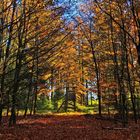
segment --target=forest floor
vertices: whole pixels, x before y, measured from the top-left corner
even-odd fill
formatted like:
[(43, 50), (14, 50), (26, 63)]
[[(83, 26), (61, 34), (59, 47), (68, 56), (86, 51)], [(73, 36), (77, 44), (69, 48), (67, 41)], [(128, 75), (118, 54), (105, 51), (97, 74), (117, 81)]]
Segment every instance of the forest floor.
[(19, 117), (17, 121), (17, 125), (9, 128), (6, 123), (8, 118), (4, 118), (4, 124), (0, 129), (0, 140), (140, 140), (140, 123), (139, 121), (137, 125), (130, 121), (131, 122), (128, 127), (124, 128), (122, 128), (121, 124), (117, 123), (115, 123), (112, 121), (104, 119), (100, 119), (94, 116), (89, 115), (41, 115), (38, 115), (34, 116), (29, 116), (26, 118)]

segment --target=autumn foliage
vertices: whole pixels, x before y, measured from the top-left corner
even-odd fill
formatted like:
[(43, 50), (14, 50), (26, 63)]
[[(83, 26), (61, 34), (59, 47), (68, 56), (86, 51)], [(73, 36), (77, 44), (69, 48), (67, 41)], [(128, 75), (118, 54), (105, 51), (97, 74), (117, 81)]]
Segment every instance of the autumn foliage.
[[(123, 127), (129, 127), (129, 120), (133, 122), (138, 123), (140, 115), (140, 72), (140, 4), (139, 0), (128, 0), (124, 1), (114, 0), (102, 0), (70, 1), (66, 0), (62, 1), (44, 0), (1, 0), (0, 5), (0, 119), (1, 125), (15, 126), (18, 116), (22, 116), (34, 115), (38, 113), (51, 112), (69, 112), (74, 111), (94, 114), (98, 114), (101, 119), (104, 114), (110, 119), (116, 120), (121, 123)], [(92, 125), (101, 122), (90, 118), (86, 119), (80, 115), (81, 124), (76, 127), (76, 131), (80, 128), (79, 135), (83, 126), (85, 130), (89, 129), (90, 131), (85, 138), (89, 138), (94, 127)], [(48, 130), (55, 129), (55, 127), (45, 126), (49, 120), (46, 118), (44, 123), (37, 126)], [(73, 132), (74, 131), (64, 127), (74, 127), (69, 120), (66, 125), (62, 122), (65, 131)], [(21, 126), (22, 118), (18, 123), (18, 127), (22, 129), (29, 126), (23, 123), (23, 128)], [(58, 122), (68, 117), (53, 117)], [(68, 120), (72, 117), (72, 120), (78, 122), (77, 116), (70, 116)], [(86, 121), (88, 124), (91, 120), (91, 124), (86, 129)], [(28, 119), (24, 121), (31, 127)], [(6, 133), (12, 129), (7, 128)], [(37, 123), (33, 116), (34, 123)], [(118, 137), (122, 137), (115, 132)], [(42, 117), (39, 121), (43, 121)], [(114, 135), (110, 138), (114, 139)], [(13, 131), (19, 128), (14, 128)], [(106, 133), (106, 130), (101, 132)], [(2, 133), (2, 138), (4, 137)]]

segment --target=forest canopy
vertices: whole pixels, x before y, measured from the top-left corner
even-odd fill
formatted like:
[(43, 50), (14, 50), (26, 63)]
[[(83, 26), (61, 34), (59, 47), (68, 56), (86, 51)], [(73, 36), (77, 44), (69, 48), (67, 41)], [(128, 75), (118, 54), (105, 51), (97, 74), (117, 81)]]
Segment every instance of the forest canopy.
[(3, 116), (9, 116), (9, 126), (16, 124), (16, 117), (21, 114), (25, 116), (29, 114), (32, 115), (42, 111), (49, 112), (66, 112), (73, 111), (91, 113), (96, 113), (100, 116), (105, 113), (115, 116), (117, 114), (124, 127), (128, 122), (128, 118), (132, 115), (136, 123), (140, 116), (140, 30), (140, 0), (64, 0), (66, 1), (58, 0), (1, 0), (0, 5), (0, 122), (2, 123)]

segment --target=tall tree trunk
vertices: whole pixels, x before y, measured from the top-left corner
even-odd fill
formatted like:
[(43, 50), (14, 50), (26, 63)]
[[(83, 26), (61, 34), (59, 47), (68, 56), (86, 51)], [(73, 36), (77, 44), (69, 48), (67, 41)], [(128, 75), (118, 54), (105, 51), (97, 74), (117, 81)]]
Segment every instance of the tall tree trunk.
[(95, 70), (97, 83), (97, 87), (98, 97), (98, 106), (99, 116), (103, 115), (101, 113), (101, 96), (100, 83), (99, 75), (99, 71), (96, 58), (94, 50), (92, 43), (91, 44), (92, 53), (93, 57), (93, 61), (95, 65)]
[(29, 87), (28, 91), (27, 98), (25, 105), (25, 108), (24, 117), (26, 117), (28, 109), (29, 102), (30, 96), (31, 91), (32, 93), (32, 72), (29, 79)]
[(12, 102), (11, 115), (9, 121), (9, 126), (17, 124), (16, 123), (16, 99), (17, 93), (19, 86), (20, 76), (19, 78), (20, 74), (21, 67), (22, 55), (20, 51), (21, 45), (22, 44), (19, 44), (18, 53), (17, 51), (16, 66), (15, 73), (13, 86), (12, 97)]
[(0, 124), (2, 120), (2, 111), (4, 106), (2, 105), (4, 104), (3, 101), (4, 87), (5, 80), (5, 76), (7, 64), (7, 60), (9, 56), (9, 50), (11, 43), (12, 39), (12, 35), (13, 29), (14, 18), (16, 7), (16, 0), (14, 0), (13, 3), (13, 8), (12, 12), (10, 25), (9, 28), (9, 34), (7, 42), (6, 50), (5, 54), (5, 58), (3, 64), (2, 75), (1, 80), (0, 95), (0, 105), (1, 103), (0, 108)]
[(54, 70), (52, 68), (51, 73), (51, 91), (52, 89), (51, 94), (51, 103), (53, 103), (53, 99), (54, 93), (53, 89), (54, 87), (54, 71), (53, 73)]
[[(36, 78), (35, 91), (34, 104), (33, 113), (36, 114), (37, 104), (37, 97), (38, 87), (38, 83), (39, 69), (39, 65), (38, 67), (39, 63), (39, 56), (38, 58), (39, 54), (38, 55), (39, 51), (38, 53), (39, 49), (38, 42), (38, 37), (37, 39), (38, 35), (35, 39), (35, 45), (36, 49), (35, 50), (36, 64)], [(38, 30), (38, 17), (36, 17), (36, 22), (37, 20), (36, 25), (36, 30)]]
[(68, 95), (69, 97), (68, 92), (68, 87), (69, 89), (68, 85), (66, 85), (66, 89), (65, 100), (65, 112), (67, 112), (68, 106)]
[[(89, 92), (87, 90), (86, 95), (86, 106), (88, 106), (89, 98), (88, 100)], [(86, 87), (88, 90), (88, 83), (86, 79)]]

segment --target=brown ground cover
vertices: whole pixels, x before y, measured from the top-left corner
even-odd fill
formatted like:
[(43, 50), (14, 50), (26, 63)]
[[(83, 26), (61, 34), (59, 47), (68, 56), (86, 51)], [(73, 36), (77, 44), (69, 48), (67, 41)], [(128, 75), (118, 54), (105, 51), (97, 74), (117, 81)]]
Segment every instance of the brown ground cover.
[[(16, 126), (8, 128), (6, 122), (0, 129), (0, 140), (139, 140), (140, 138), (140, 131), (139, 122), (136, 126), (132, 121), (131, 122), (128, 127), (124, 128), (122, 128), (121, 124), (117, 123), (114, 123), (113, 121), (101, 119), (98, 119), (92, 116), (78, 115), (70, 115), (66, 116), (62, 115), (63, 116), (55, 115), (38, 115), (34, 116), (29, 116), (26, 118), (19, 117)], [(8, 118), (4, 118), (5, 123), (7, 119)]]

